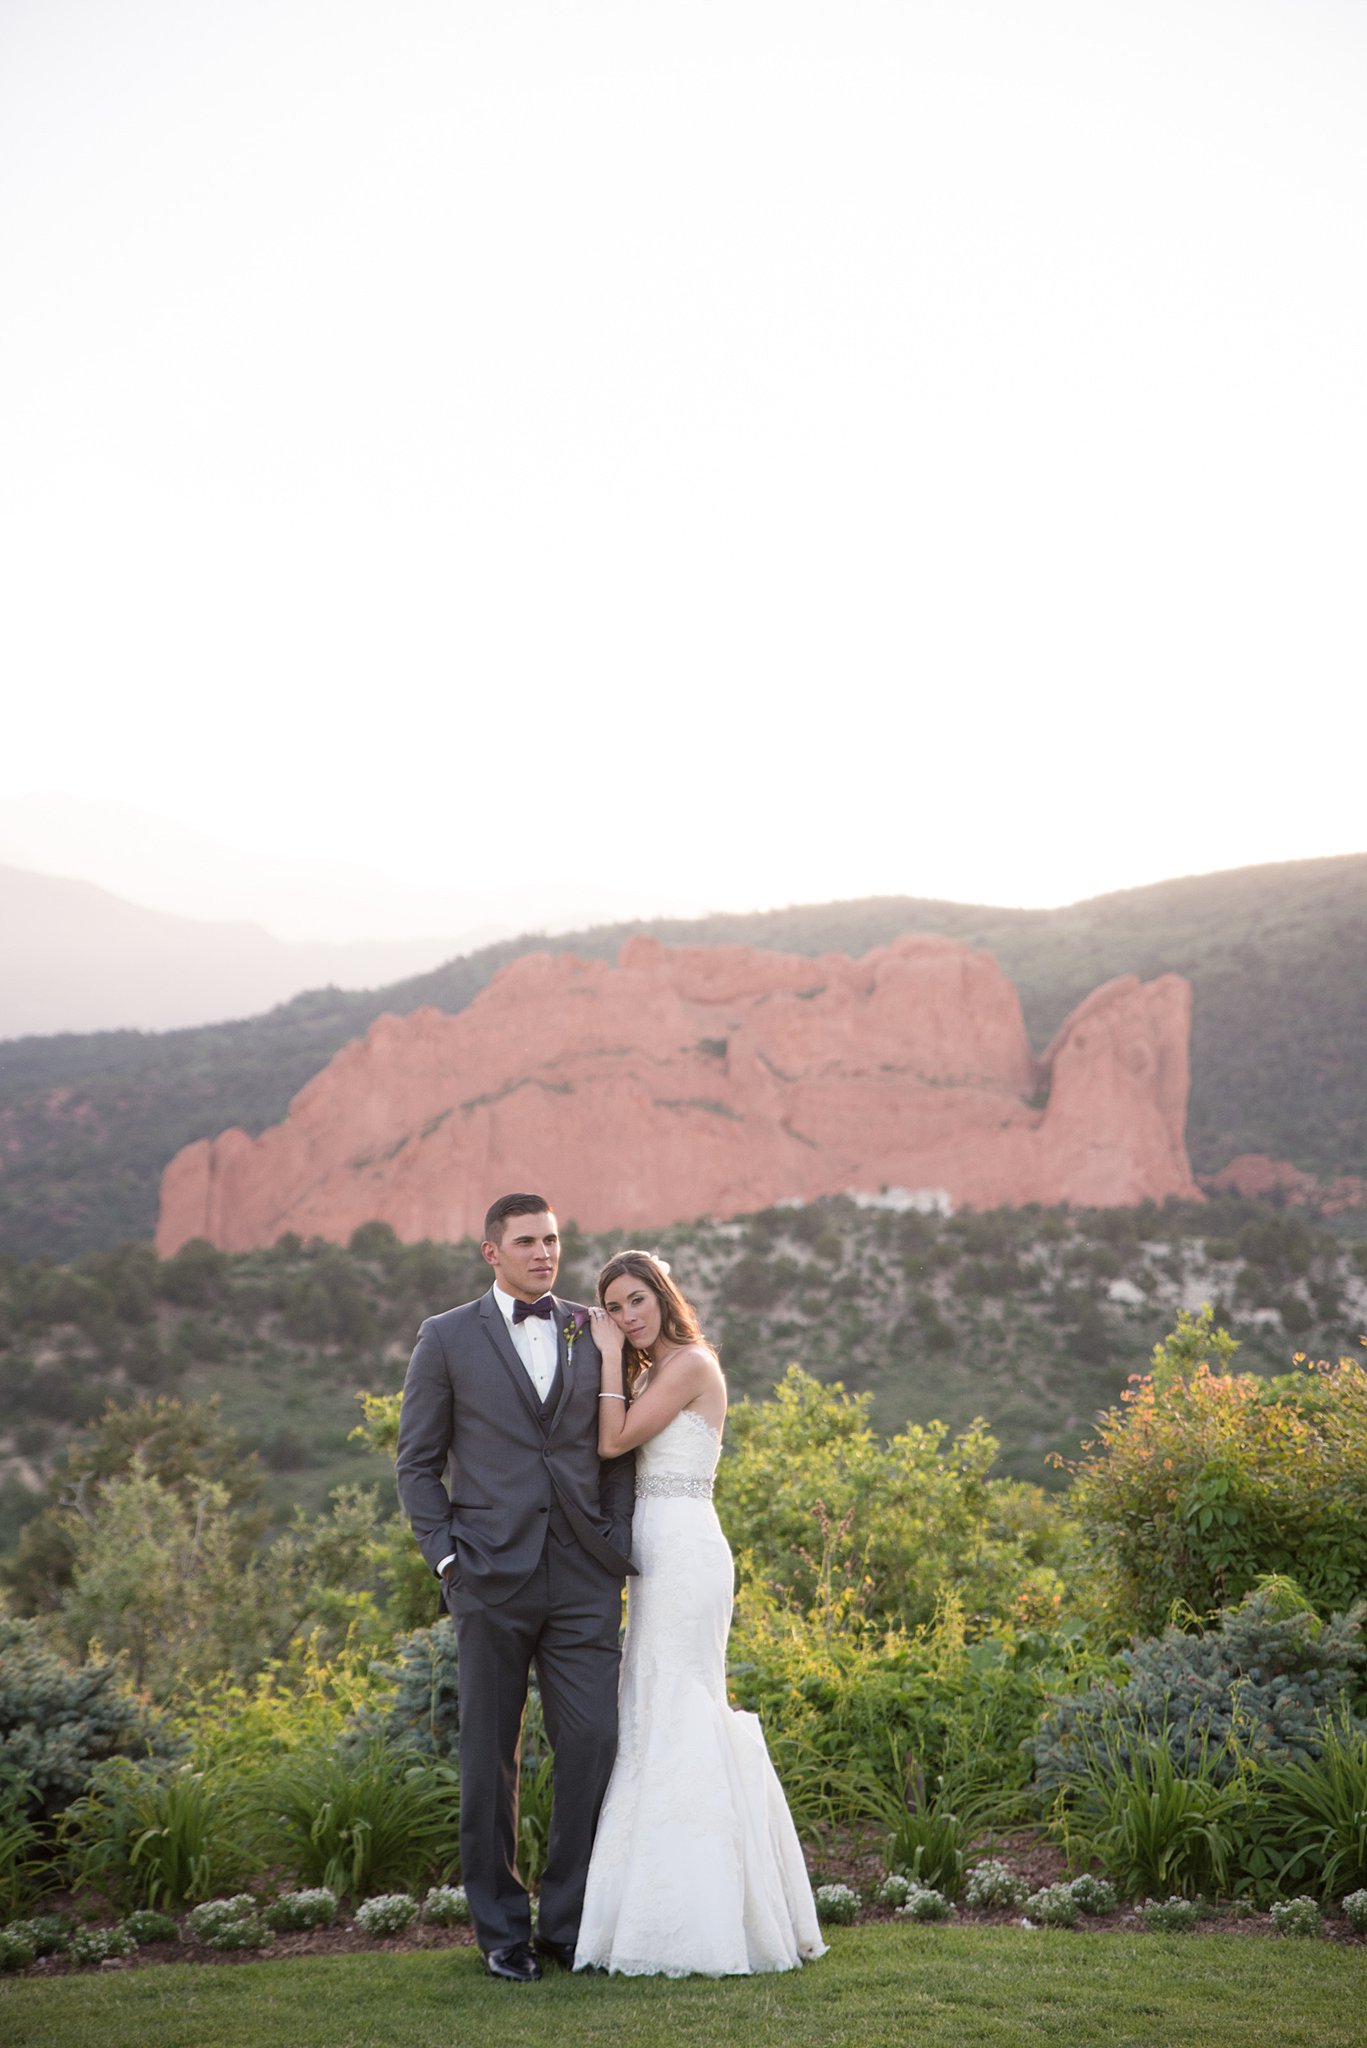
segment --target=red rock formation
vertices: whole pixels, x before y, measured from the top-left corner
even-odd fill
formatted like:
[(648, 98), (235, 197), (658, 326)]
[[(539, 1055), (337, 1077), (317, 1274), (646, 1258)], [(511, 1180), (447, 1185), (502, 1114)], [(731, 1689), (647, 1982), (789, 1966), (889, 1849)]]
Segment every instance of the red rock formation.
[(1203, 1185), (1210, 1191), (1232, 1191), (1256, 1200), (1277, 1194), (1293, 1204), (1328, 1216), (1367, 1208), (1367, 1180), (1346, 1174), (1324, 1182), (1286, 1162), (1274, 1160), (1263, 1154), (1241, 1154), (1218, 1173), (1205, 1179)]
[(1124, 1204), (1197, 1194), (1183, 1146), (1191, 991), (1172, 975), (1145, 986), (1129, 976), (1101, 987), (1068, 1018), (1041, 1063), (1031, 1057), (1016, 992), (991, 957), (939, 936), (906, 937), (857, 961), (833, 953), (816, 960), (742, 948), (668, 949), (645, 937), (624, 945), (618, 965), (536, 953), (509, 964), (461, 1014), (383, 1015), (297, 1094), (285, 1121), (253, 1140), (237, 1129), (184, 1148), (165, 1170), (157, 1247), (165, 1255), (197, 1235), (233, 1251), (271, 1243), (286, 1230), (344, 1241), (361, 1222), (382, 1217), (406, 1240), (478, 1234), (488, 1200), (514, 1186), (538, 1187), (583, 1228), (642, 1228), (848, 1190), (943, 1188), (958, 1205), (1046, 1203)]

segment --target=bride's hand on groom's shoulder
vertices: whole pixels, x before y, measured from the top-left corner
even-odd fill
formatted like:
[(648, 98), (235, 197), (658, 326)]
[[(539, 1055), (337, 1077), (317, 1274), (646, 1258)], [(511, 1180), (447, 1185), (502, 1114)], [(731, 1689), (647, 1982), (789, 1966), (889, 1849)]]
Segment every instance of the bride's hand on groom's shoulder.
[(602, 1358), (612, 1362), (620, 1360), (623, 1350), (623, 1335), (616, 1323), (600, 1308), (592, 1308), (589, 1326), (589, 1333)]

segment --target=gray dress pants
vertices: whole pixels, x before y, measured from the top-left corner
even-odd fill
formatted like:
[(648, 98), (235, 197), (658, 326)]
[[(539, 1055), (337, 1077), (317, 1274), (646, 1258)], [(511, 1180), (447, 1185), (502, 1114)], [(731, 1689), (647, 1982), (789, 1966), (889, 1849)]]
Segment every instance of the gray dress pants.
[(458, 1582), (447, 1590), (459, 1653), (462, 1876), (479, 1945), (485, 1952), (530, 1938), (530, 1899), (517, 1871), (517, 1806), (520, 1734), (530, 1669), (536, 1668), (546, 1729), (554, 1754), (554, 1801), (546, 1864), (541, 1879), (538, 1932), (545, 1940), (575, 1946), (594, 1831), (616, 1753), (622, 1583), (582, 1549), (557, 1509), (552, 1511), (546, 1544), (534, 1574), (508, 1602), (488, 1606)]

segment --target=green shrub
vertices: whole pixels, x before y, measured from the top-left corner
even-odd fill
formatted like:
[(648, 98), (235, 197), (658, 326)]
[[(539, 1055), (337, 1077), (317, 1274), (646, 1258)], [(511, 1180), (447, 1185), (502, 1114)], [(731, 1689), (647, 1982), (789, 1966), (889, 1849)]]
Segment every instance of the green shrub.
[(899, 1908), (905, 1904), (913, 1888), (913, 1881), (901, 1872), (890, 1871), (885, 1873), (873, 1891), (873, 1903), (886, 1907)]
[(1071, 1886), (1064, 1884), (1054, 1884), (1042, 1888), (1029, 1895), (1024, 1902), (1024, 1913), (1027, 1918), (1039, 1925), (1046, 1926), (1071, 1927), (1076, 1923), (1081, 1909), (1072, 1892)]
[(133, 1936), (122, 1926), (106, 1928), (81, 1928), (72, 1934), (66, 1950), (67, 1959), (78, 1966), (96, 1965), (112, 1959), (123, 1959), (136, 1953), (137, 1944)]
[(1268, 1912), (1273, 1926), (1279, 1935), (1292, 1938), (1318, 1938), (1324, 1934), (1323, 1918), (1318, 1903), (1308, 1896), (1273, 1902)]
[(1154, 1371), (1100, 1420), (1097, 1453), (1077, 1468), (1071, 1498), (1121, 1626), (1154, 1634), (1179, 1604), (1200, 1616), (1236, 1602), (1266, 1574), (1293, 1574), (1315, 1609), (1342, 1612), (1367, 1593), (1367, 1370), (1349, 1358), (1266, 1380), (1227, 1371), (1236, 1344), (1205, 1309), (1198, 1319), (1182, 1313), (1176, 1330), (1154, 1353)]
[(139, 1909), (129, 1914), (122, 1923), (125, 1930), (139, 1947), (178, 1939), (179, 1929), (176, 1920), (167, 1914), (148, 1909)]
[(955, 1917), (955, 1907), (939, 1889), (912, 1883), (906, 1900), (897, 1910), (899, 1916), (921, 1923), (939, 1922)]
[(94, 1656), (79, 1667), (68, 1664), (47, 1645), (36, 1622), (0, 1616), (0, 1745), (8, 1767), (27, 1782), (26, 1810), (35, 1819), (51, 1818), (84, 1790), (96, 1765), (111, 1757), (163, 1753), (173, 1746), (164, 1721), (126, 1689), (116, 1663)]
[(353, 1921), (358, 1931), (372, 1938), (389, 1938), (405, 1931), (417, 1917), (418, 1905), (411, 1896), (396, 1893), (375, 1896), (367, 1899), (357, 1907)]
[(854, 1922), (860, 1907), (859, 1894), (845, 1883), (829, 1883), (817, 1887), (813, 1893), (818, 1920), (830, 1924), (848, 1924)]
[(18, 1926), (0, 1928), (0, 1971), (15, 1971), (26, 1968), (36, 1960), (37, 1951), (31, 1940), (27, 1939)]
[(95, 1771), (89, 1793), (74, 1802), (62, 1820), (62, 1835), (78, 1885), (98, 1887), (114, 1899), (136, 1901), (152, 1909), (207, 1899), (263, 1869), (262, 1824), (252, 1799), (250, 1782), (227, 1770), (209, 1772), (116, 1760)]
[(421, 1908), (423, 1920), (433, 1925), (444, 1926), (469, 1924), (471, 1916), (468, 1900), (464, 1887), (447, 1885), (430, 1888)]
[(459, 1732), (459, 1672), (455, 1632), (448, 1619), (413, 1631), (399, 1643), (394, 1661), (373, 1663), (373, 1675), (394, 1685), (393, 1695), (381, 1708), (369, 1708), (354, 1717), (346, 1739), (354, 1746), (379, 1736), (392, 1746), (405, 1745), (423, 1754), (445, 1759), (456, 1757)]
[(1196, 1925), (1199, 1913), (1198, 1901), (1173, 1896), (1164, 1901), (1146, 1899), (1140, 1909), (1142, 1921), (1149, 1931), (1163, 1933), (1190, 1932)]
[(893, 1824), (886, 1839), (885, 1852), (889, 1867), (907, 1876), (915, 1886), (944, 1889), (955, 1895), (962, 1887), (968, 1833), (956, 1814), (934, 1805), (917, 1809), (904, 1804), (893, 1815)]
[(251, 1894), (241, 1893), (232, 1896), (210, 1900), (199, 1905), (188, 1915), (187, 1928), (194, 1937), (215, 1950), (230, 1952), (266, 1946), (271, 1935), (260, 1917), (257, 1900)]
[(1118, 1902), (1115, 1888), (1108, 1882), (1090, 1873), (1083, 1873), (1071, 1881), (1069, 1888), (1071, 1895), (1083, 1913), (1098, 1917), (1111, 1915), (1117, 1910)]
[(72, 1924), (64, 1915), (48, 1914), (12, 1922), (8, 1930), (32, 1945), (38, 1957), (64, 1954), (71, 1938)]
[(1016, 1910), (1022, 1905), (1030, 1890), (1028, 1882), (999, 1860), (988, 1858), (976, 1864), (968, 1874), (965, 1892), (965, 1903), (972, 1910)]
[(285, 1893), (264, 1908), (262, 1916), (267, 1926), (278, 1932), (291, 1932), (331, 1926), (335, 1920), (338, 1902), (334, 1893), (325, 1886)]
[(1361, 1888), (1344, 1897), (1342, 1904), (1343, 1913), (1355, 1933), (1367, 1936), (1367, 1888)]
[(1220, 1614), (1218, 1628), (1191, 1634), (1171, 1625), (1158, 1637), (1121, 1654), (1128, 1681), (1120, 1687), (1109, 1680), (1054, 1702), (1034, 1741), (1037, 1781), (1046, 1791), (1066, 1784), (1078, 1769), (1128, 1772), (1131, 1751), (1148, 1749), (1160, 1730), (1168, 1746), (1180, 1756), (1202, 1751), (1208, 1773), (1219, 1781), (1236, 1775), (1242, 1757), (1269, 1764), (1319, 1754), (1327, 1717), (1343, 1712), (1367, 1660), (1361, 1638), (1362, 1606), (1321, 1623), (1284, 1581), (1248, 1594), (1239, 1605)]
[(272, 1843), (274, 1858), (307, 1886), (325, 1886), (340, 1897), (363, 1895), (375, 1885), (415, 1884), (446, 1877), (458, 1868), (458, 1776), (452, 1767), (423, 1761), (374, 1741), (358, 1751), (299, 1752), (281, 1760), (267, 1772), (262, 1796), (273, 1827)]

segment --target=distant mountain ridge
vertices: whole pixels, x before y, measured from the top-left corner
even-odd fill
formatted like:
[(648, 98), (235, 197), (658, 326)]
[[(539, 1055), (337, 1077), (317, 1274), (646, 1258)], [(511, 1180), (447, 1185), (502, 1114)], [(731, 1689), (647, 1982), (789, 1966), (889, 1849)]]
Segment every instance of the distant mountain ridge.
[(387, 988), (356, 995), (323, 989), (246, 1022), (152, 1036), (129, 1032), (19, 1040), (0, 1048), (0, 1251), (61, 1256), (153, 1233), (160, 1170), (182, 1145), (236, 1124), (253, 1135), (283, 1117), (294, 1094), (342, 1047), (387, 1010), (404, 1016), (422, 1005), (458, 1012), (503, 964), (532, 950), (614, 961), (624, 940), (641, 930), (675, 944), (738, 943), (815, 956), (830, 950), (857, 955), (908, 932), (937, 932), (992, 952), (1018, 988), (1031, 1041), (1038, 1051), (1087, 992), (1115, 975), (1179, 973), (1193, 986), (1192, 1085), (1186, 1140), (1197, 1175), (1214, 1173), (1239, 1153), (1266, 1153), (1320, 1177), (1367, 1173), (1367, 854), (1236, 870), (1153, 885), (1051, 911), (1002, 909), (905, 898), (878, 898), (752, 914), (610, 926), (555, 937), (504, 941)]
[(158, 1032), (258, 1014), (310, 987), (334, 983), (349, 989), (365, 989), (428, 969), (449, 954), (450, 940), (283, 941), (252, 922), (196, 920), (129, 902), (90, 882), (0, 865), (0, 956), (5, 964), (0, 990), (0, 1038), (133, 1028)]

